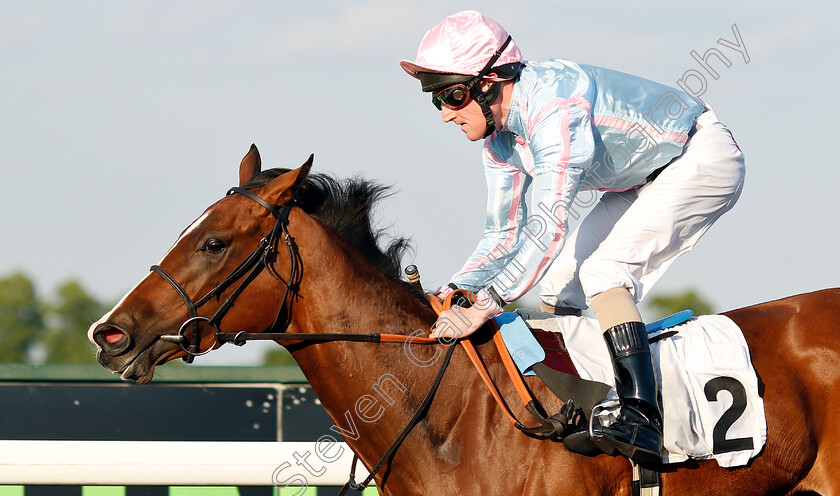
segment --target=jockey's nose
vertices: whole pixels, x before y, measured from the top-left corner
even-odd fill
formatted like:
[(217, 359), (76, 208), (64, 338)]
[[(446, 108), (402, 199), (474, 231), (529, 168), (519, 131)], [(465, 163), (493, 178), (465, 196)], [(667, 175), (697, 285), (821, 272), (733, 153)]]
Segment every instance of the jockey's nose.
[(441, 116), (444, 123), (446, 123), (450, 121), (455, 118), (456, 113), (455, 111), (445, 106), (442, 106), (441, 111)]
[(126, 350), (130, 344), (130, 340), (127, 334), (113, 325), (108, 323), (101, 323), (94, 331), (92, 337), (94, 342), (103, 352), (114, 355), (118, 354)]

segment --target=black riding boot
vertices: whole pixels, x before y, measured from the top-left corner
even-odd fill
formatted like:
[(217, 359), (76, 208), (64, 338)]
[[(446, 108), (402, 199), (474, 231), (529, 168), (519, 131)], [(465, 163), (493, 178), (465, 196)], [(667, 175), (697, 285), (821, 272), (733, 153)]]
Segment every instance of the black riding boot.
[(616, 379), (616, 389), (621, 406), (619, 418), (609, 426), (593, 426), (593, 439), (600, 448), (609, 454), (615, 455), (616, 451), (637, 463), (644, 464), (661, 462), (660, 453), (662, 446), (662, 416), (656, 375), (654, 370), (650, 348), (644, 323), (638, 322), (630, 322), (615, 326), (607, 330), (604, 335), (613, 363)]

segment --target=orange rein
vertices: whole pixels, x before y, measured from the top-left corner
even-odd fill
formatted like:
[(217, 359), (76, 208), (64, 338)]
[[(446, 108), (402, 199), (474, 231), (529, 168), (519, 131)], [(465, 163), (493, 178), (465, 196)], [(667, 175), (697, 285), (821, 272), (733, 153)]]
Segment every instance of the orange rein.
[[(470, 338), (460, 339), (460, 343), (493, 397), (514, 426), (521, 430), (526, 430), (532, 433), (550, 436), (555, 433), (561, 434), (554, 423), (548, 420), (535, 409), (536, 401), (527, 387), (502, 338), (501, 333), (494, 319), (490, 319), (485, 325), (489, 326), (497, 349), (507, 372), (524, 406), (540, 423), (541, 427), (533, 427), (527, 428), (517, 419), (504, 400), (498, 388), (494, 382)], [(451, 307), (453, 297), (459, 296), (467, 299), (472, 302), (476, 301), (476, 296), (467, 290), (459, 289), (449, 294), (442, 303), (435, 295), (428, 295), (429, 302), (438, 315)]]
[[(527, 411), (539, 422), (538, 426), (526, 426), (517, 420), (500, 393), (470, 338), (458, 340), (491, 394), (506, 416), (517, 429), (530, 434), (548, 437), (561, 434), (565, 428), (566, 418), (563, 412), (550, 417), (545, 416), (527, 387), (503, 340), (494, 319), (490, 319), (486, 325), (490, 326), (494, 342), (507, 372), (516, 391)], [(442, 344), (440, 339), (413, 335), (385, 334), (347, 334), (325, 333), (251, 333), (244, 332), (234, 333), (216, 332), (217, 343), (230, 342), (240, 345), (249, 340), (316, 341), (320, 342), (335, 341), (347, 341), (381, 343), (406, 343), (427, 345)], [(459, 289), (449, 294), (442, 303), (435, 295), (428, 295), (428, 301), (438, 315), (451, 308), (453, 297), (462, 297), (475, 302), (475, 295), (465, 290)]]

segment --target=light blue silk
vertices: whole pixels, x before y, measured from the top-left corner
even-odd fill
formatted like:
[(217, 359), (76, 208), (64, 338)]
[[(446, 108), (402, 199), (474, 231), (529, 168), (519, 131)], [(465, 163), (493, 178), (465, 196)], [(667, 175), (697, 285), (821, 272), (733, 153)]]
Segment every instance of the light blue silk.
[[(704, 104), (680, 90), (616, 71), (556, 59), (543, 62), (527, 62), (514, 86), (504, 127), (484, 140), (483, 161), (488, 188), (487, 216), (484, 236), (464, 266), (451, 280), (460, 287), (474, 291), (491, 286), (506, 301), (514, 301), (534, 287), (562, 248), (570, 213), (576, 215), (575, 196), (582, 190), (623, 190), (643, 185), (649, 175), (682, 153), (697, 118), (706, 109)], [(530, 208), (525, 196), (531, 191)]]

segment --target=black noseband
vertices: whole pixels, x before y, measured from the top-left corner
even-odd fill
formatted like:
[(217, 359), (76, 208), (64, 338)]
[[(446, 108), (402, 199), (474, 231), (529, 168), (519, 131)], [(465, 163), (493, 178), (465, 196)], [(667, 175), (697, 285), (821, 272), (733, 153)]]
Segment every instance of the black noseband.
[[(294, 201), (290, 201), (278, 208), (265, 201), (250, 191), (236, 186), (228, 190), (228, 195), (234, 193), (242, 194), (267, 209), (275, 218), (275, 225), (246, 259), (242, 262), (223, 280), (195, 303), (184, 288), (168, 273), (158, 265), (151, 266), (150, 270), (156, 273), (172, 286), (184, 302), (189, 312), (189, 317), (179, 328), (178, 334), (160, 336), (163, 340), (178, 343), (186, 354), (183, 360), (190, 364), (194, 357), (204, 354), (215, 348), (215, 344), (203, 352), (200, 349), (201, 337), (198, 324), (203, 321), (213, 326), (217, 334), (221, 332), (219, 326), (221, 320), (247, 285), (265, 268), (276, 279), (284, 282), (287, 288), (271, 330), (283, 332), (291, 322), (291, 310), (293, 299), (289, 301), (289, 296), (296, 291), (299, 280), (299, 255), (293, 240), (288, 230), (289, 214)], [(290, 266), (288, 279), (284, 280), (274, 270), (271, 263), (276, 252), (277, 240), (281, 232), (289, 254)], [(210, 318), (199, 316), (197, 309), (213, 298), (218, 299), (225, 288), (245, 277)], [(188, 348), (186, 333), (187, 327), (192, 329)]]

